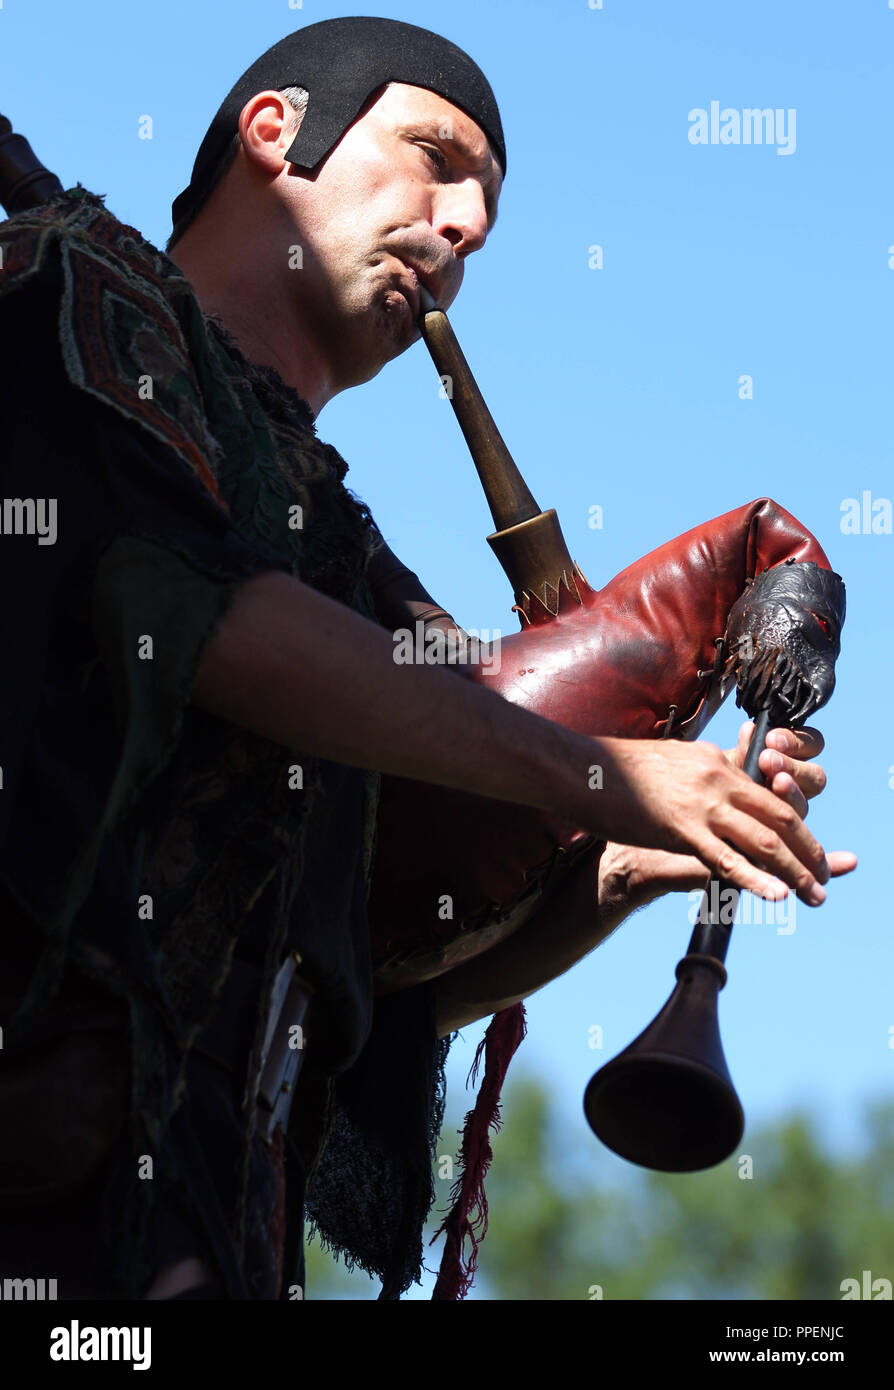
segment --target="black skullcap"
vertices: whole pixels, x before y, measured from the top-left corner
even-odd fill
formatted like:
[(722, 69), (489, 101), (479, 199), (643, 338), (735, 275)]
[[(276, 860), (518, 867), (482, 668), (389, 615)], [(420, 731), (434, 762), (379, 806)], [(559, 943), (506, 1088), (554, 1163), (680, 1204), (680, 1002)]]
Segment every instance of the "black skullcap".
[(242, 75), (223, 102), (201, 144), (188, 187), (174, 201), (171, 212), (174, 225), (187, 218), (203, 198), (217, 165), (237, 132), (239, 116), (244, 105), (259, 91), (299, 85), (309, 92), (309, 102), (299, 130), (285, 157), (293, 164), (311, 171), (328, 155), (375, 90), (392, 81), (423, 87), (440, 95), (470, 115), (489, 138), (505, 176), (506, 158), (502, 127), (494, 93), (480, 69), (462, 49), (431, 31), (399, 21), (368, 17), (351, 17), (322, 21), (296, 31), (272, 46)]

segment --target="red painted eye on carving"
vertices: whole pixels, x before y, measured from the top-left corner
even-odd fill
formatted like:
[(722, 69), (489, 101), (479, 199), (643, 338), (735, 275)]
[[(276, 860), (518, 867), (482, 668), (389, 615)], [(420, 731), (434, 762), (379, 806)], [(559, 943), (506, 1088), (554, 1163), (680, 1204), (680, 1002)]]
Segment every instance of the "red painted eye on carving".
[(831, 625), (828, 620), (821, 616), (814, 613), (812, 615), (823, 631), (828, 640), (832, 641), (832, 630)]

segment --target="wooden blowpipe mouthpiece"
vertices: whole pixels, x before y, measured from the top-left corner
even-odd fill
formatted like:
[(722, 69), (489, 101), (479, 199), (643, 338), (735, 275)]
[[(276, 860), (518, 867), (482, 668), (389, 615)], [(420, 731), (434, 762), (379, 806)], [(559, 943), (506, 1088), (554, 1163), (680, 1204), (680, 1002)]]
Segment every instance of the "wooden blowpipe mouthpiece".
[(541, 513), (541, 509), (526, 484), (495, 424), (444, 311), (438, 308), (429, 292), (420, 285), (421, 318), (420, 323), (423, 338), (441, 377), (449, 377), (448, 395), (474, 461), (493, 519), (498, 531), (527, 520)]
[(497, 530), (486, 538), (509, 578), (523, 622), (557, 614), (562, 586), (580, 602), (580, 587), (590, 587), (570, 556), (554, 508), (543, 512), (526, 484), (493, 419), (446, 316), (424, 286), (420, 285), (420, 330), (440, 377), (447, 379), (448, 395), (468, 446)]

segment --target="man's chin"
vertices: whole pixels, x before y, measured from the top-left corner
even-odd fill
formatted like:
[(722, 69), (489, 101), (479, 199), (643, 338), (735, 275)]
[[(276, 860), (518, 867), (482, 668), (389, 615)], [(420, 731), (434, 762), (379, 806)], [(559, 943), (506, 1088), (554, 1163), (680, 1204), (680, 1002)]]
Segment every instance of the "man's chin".
[(396, 356), (406, 350), (421, 336), (413, 307), (409, 298), (399, 291), (389, 291), (380, 303), (380, 319), (383, 323), (386, 340), (395, 344), (395, 349), (391, 356)]
[(366, 355), (362, 362), (356, 360), (352, 369), (348, 369), (346, 384), (340, 389), (346, 389), (363, 384), (372, 380), (391, 362), (408, 350), (421, 335), (418, 329), (414, 328), (411, 336), (391, 339), (380, 333), (375, 346), (375, 351)]
[[(348, 361), (342, 350), (342, 378), (345, 382), (343, 389), (370, 381), (377, 376), (386, 365), (404, 353), (421, 338), (421, 332), (406, 301), (398, 295), (399, 304), (380, 298), (365, 317), (365, 336), (355, 340), (356, 346)], [(356, 334), (359, 325), (355, 319), (353, 326)], [(346, 341), (343, 336), (341, 344), (343, 350)], [(347, 333), (351, 332), (351, 325), (347, 324)]]

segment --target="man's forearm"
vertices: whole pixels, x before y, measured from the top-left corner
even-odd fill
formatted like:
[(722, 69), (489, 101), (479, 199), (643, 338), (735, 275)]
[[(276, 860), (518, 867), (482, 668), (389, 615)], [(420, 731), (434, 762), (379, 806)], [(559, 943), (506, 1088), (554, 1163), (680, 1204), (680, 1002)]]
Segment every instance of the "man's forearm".
[[(584, 736), (516, 705), (466, 678), (469, 668), (397, 664), (392, 637), (379, 626), (283, 572), (270, 571), (243, 584), (205, 651), (192, 691), (192, 700), (215, 714), (301, 753), (544, 810), (574, 827), (627, 844), (691, 853), (733, 885), (774, 898), (784, 891), (772, 875), (777, 872), (806, 901), (821, 902), (830, 870), (822, 849), (796, 813), (730, 765), (714, 745)], [(594, 785), (593, 768), (602, 769)]]
[(516, 1003), (558, 978), (597, 947), (630, 915), (654, 896), (639, 882), (632, 868), (633, 859), (624, 848), (610, 843), (597, 847), (574, 867), (566, 881), (513, 935), (477, 958), (444, 974), (437, 981), (437, 1030), (440, 1037)]
[(193, 701), (214, 713), (295, 750), (350, 764), (554, 811), (572, 819), (574, 802), (586, 803), (586, 771), (594, 755), (593, 743), (464, 679), (462, 670), (395, 663), (393, 638), (379, 626), (282, 572), (271, 572), (252, 579), (239, 590), (217, 634), (206, 649), (192, 693)]

